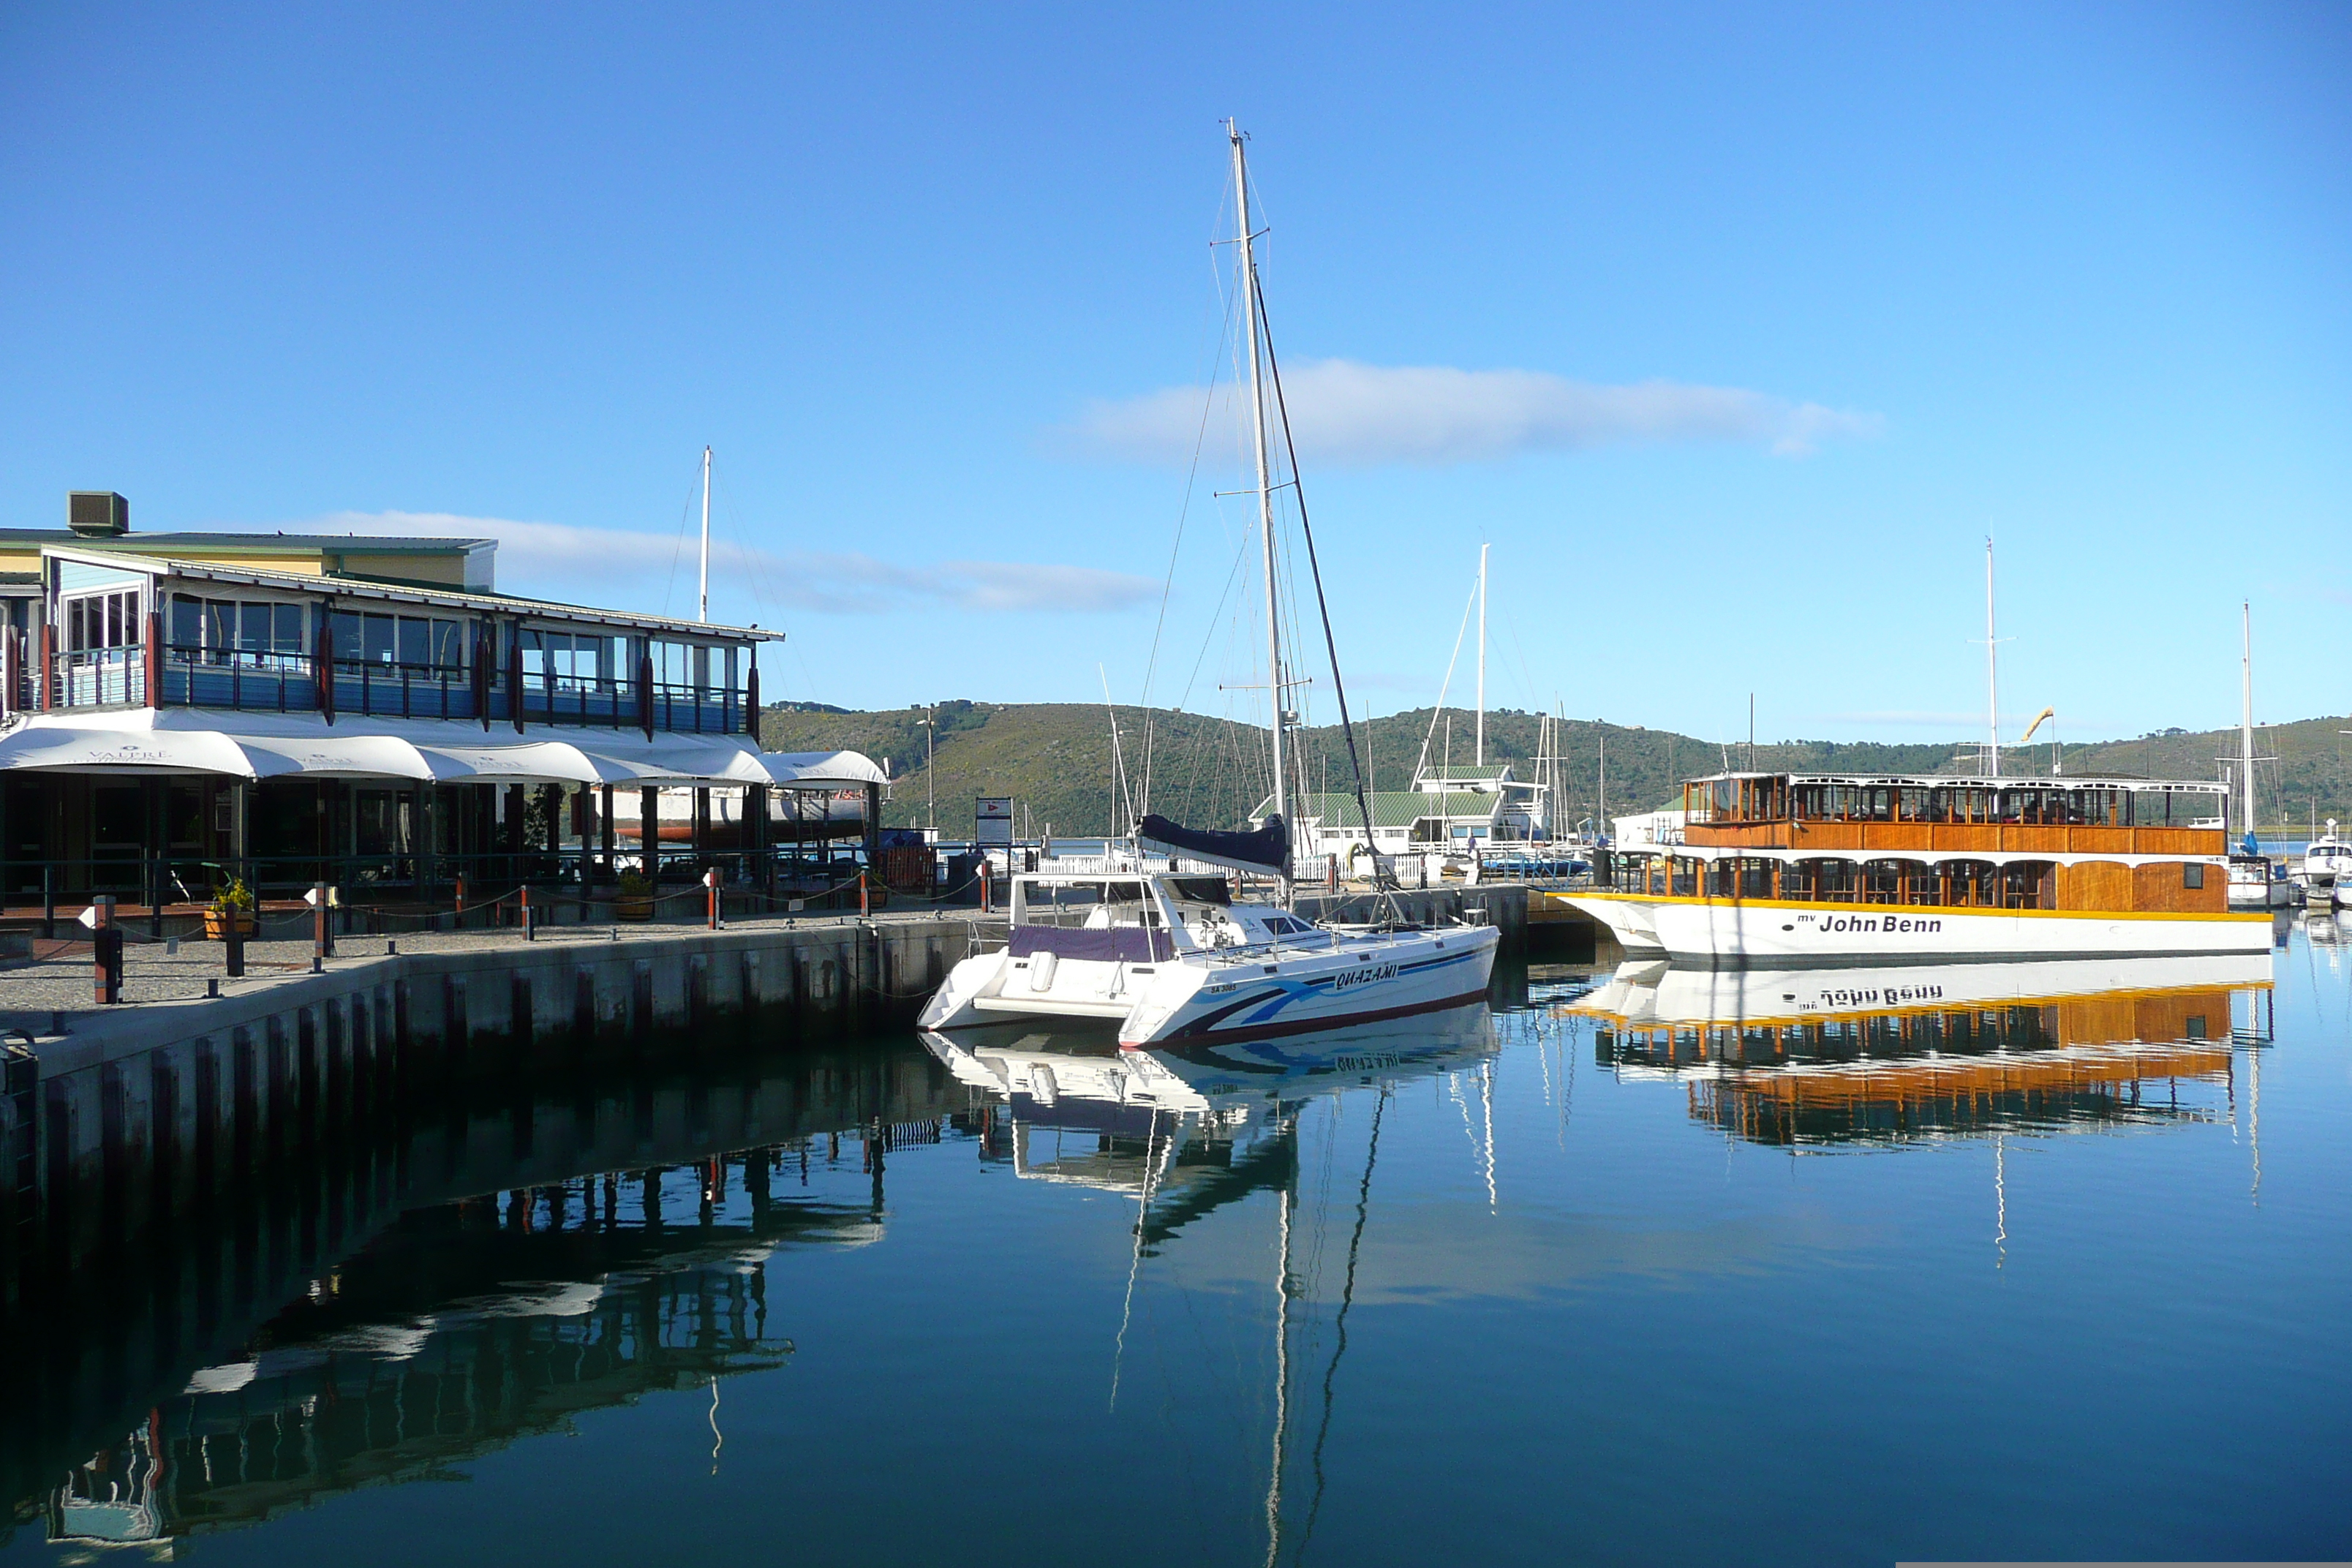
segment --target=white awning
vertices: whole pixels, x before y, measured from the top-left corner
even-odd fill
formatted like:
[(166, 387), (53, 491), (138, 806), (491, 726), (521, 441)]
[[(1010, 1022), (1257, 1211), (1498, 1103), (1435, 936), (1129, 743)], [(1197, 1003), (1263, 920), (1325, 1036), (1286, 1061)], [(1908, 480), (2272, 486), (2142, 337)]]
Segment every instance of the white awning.
[(35, 726), (28, 724), (0, 737), (0, 770), (110, 774), (205, 773), (257, 778), (298, 772), (299, 765), (280, 756), (251, 757), (223, 733), (151, 732), (128, 730)]
[(565, 727), (541, 727), (523, 733), (455, 721), (348, 720), (331, 726), (315, 715), (170, 709), (27, 716), (0, 738), (0, 771), (208, 774), (251, 780), (291, 776), (443, 783), (609, 784), (621, 787), (733, 787), (792, 784), (808, 786), (881, 779), (873, 763), (855, 753), (762, 755), (743, 737)]
[(869, 758), (858, 752), (844, 751), (828, 752), (761, 752), (760, 760), (775, 782), (808, 787), (887, 784), (887, 775)]

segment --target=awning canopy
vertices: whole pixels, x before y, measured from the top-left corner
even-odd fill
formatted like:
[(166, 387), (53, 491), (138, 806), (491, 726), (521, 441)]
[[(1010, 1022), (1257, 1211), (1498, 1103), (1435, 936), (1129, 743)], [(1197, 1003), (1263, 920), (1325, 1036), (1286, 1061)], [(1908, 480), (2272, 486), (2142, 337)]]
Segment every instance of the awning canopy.
[(805, 787), (856, 785), (888, 783), (887, 775), (869, 758), (861, 753), (847, 751), (825, 752), (761, 752), (759, 759), (775, 783), (797, 784)]
[(761, 753), (745, 737), (571, 728), (524, 732), (443, 721), (373, 721), (332, 726), (313, 716), (169, 709), (28, 716), (0, 737), (0, 771), (109, 774), (209, 774), (256, 781), (287, 776), (441, 783), (607, 784), (627, 788), (772, 785), (808, 788), (884, 782), (880, 769), (858, 753)]

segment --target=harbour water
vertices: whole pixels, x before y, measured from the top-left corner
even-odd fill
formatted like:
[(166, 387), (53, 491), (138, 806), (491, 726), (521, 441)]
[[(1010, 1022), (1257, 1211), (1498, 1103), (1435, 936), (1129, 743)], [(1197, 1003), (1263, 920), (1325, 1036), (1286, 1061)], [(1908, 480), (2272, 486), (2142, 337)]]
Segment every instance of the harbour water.
[[(2141, 974), (2106, 993), (2002, 975), (2011, 996), (1922, 994), (1918, 972), (1843, 977), (1838, 996), (1740, 991), (1730, 1012), (1648, 978), (1541, 969), (1500, 976), (1492, 1008), (1348, 1040), (1303, 1040), (1226, 1059), (1123, 1060), (1085, 1039), (1024, 1032), (940, 1047), (908, 1034), (604, 1089), (639, 1105), (646, 1163), (355, 1215), (349, 1254), (271, 1275), (264, 1245), (251, 1314), (130, 1287), (118, 1321), (45, 1327), (11, 1355), (55, 1370), (48, 1404), (0, 1414), (13, 1514), (0, 1564), (194, 1554), (209, 1563), (706, 1563), (743, 1552), (867, 1563), (1375, 1563), (1450, 1557), (1615, 1563), (1877, 1563), (1930, 1558), (2328, 1558), (2352, 1547), (2352, 949), (2328, 921), (2294, 922), (2254, 973)], [(477, 1108), (468, 1129), (442, 1128), (485, 1171), (500, 1113)]]

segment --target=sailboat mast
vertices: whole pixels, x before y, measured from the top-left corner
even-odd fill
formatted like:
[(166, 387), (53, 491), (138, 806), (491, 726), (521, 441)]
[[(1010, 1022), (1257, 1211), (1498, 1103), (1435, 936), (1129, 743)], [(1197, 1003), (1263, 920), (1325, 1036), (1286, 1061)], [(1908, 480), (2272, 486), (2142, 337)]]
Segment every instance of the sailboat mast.
[[(1261, 518), (1268, 658), (1268, 683), (1272, 721), (1273, 809), (1289, 824), (1285, 759), (1285, 699), (1280, 653), (1276, 552), (1266, 433), (1267, 415), (1265, 397), (1253, 237), (1249, 216), (1244, 138), (1236, 122), (1229, 120), (1238, 220), (1244, 321), (1249, 342), (1249, 373), (1254, 453)], [(1290, 877), (1286, 865), (1283, 880), (1286, 887)]]
[(2242, 660), (2242, 826), (2244, 837), (2251, 842), (2255, 830), (2256, 799), (2254, 779), (2254, 748), (2252, 716), (2251, 642), (2251, 601), (2242, 604), (2243, 647)]
[(698, 620), (709, 621), (709, 593), (710, 552), (709, 510), (710, 500), (711, 448), (707, 445), (702, 460), (702, 477), (698, 608)]
[(1484, 764), (1486, 696), (1487, 561), (1489, 546), (1482, 542), (1478, 582), (1479, 622), (1476, 692), (1477, 704), (1475, 763), (1482, 768)]
[(1989, 536), (1986, 542), (1986, 596), (1989, 702), (1987, 758), (1989, 777), (2000, 777), (2000, 748), (1998, 724), (1997, 645), (1995, 628), (1994, 563), (1993, 542)]

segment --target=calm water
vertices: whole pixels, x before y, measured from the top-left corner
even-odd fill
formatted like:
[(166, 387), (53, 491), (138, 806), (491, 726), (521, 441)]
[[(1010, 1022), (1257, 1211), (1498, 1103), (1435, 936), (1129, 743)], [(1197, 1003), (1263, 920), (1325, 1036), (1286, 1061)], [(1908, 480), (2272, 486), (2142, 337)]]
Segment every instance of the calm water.
[(719, 1122), (708, 1157), (493, 1193), (400, 1214), (228, 1352), (197, 1355), (163, 1388), (122, 1390), (107, 1435), (26, 1460), (5, 1563), (93, 1561), (102, 1542), (152, 1537), (215, 1563), (711, 1563), (742, 1552), (862, 1562), (1367, 1563), (1432, 1559), (1887, 1563), (1898, 1558), (2309, 1558), (2352, 1554), (2352, 955), (2295, 930), (2271, 963), (1748, 977), (1537, 975), (1506, 1007), (1391, 1034), (1299, 1042), (1224, 1061), (1120, 1060), (1083, 1037), (1006, 1034), (935, 1054), (911, 1036), (810, 1068), (787, 1058), (679, 1090), (677, 1138)]

